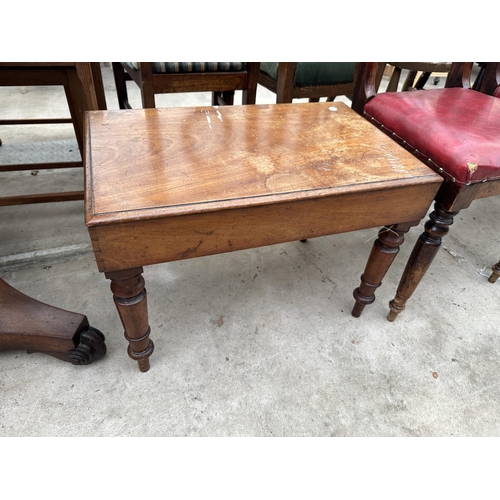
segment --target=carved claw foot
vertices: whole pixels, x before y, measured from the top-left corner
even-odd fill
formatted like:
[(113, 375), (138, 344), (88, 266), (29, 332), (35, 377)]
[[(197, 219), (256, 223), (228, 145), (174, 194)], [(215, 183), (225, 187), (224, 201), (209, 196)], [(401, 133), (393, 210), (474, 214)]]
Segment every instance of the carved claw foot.
[(73, 341), (76, 347), (65, 352), (30, 350), (27, 351), (28, 354), (37, 353), (46, 354), (71, 363), (74, 365), (88, 365), (103, 358), (106, 353), (105, 337), (100, 331), (90, 326), (74, 336)]
[(68, 356), (71, 363), (75, 365), (87, 365), (104, 357), (106, 353), (105, 337), (100, 331), (90, 326), (89, 325), (88, 329), (81, 332), (78, 346), (73, 350), (69, 351)]

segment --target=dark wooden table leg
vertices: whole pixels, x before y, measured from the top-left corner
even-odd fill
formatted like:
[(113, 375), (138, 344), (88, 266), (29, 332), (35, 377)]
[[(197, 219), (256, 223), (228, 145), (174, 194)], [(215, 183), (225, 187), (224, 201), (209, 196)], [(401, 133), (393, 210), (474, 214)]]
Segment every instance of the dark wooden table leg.
[(404, 235), (415, 223), (403, 224), (387, 226), (381, 229), (378, 234), (378, 239), (375, 241), (364, 271), (361, 277), (361, 283), (359, 287), (355, 289), (353, 294), (356, 301), (352, 311), (352, 316), (356, 317), (360, 316), (365, 306), (373, 303), (375, 299), (375, 290), (380, 286), (385, 275), (395, 258), (404, 239)]
[(394, 321), (399, 313), (403, 311), (406, 303), (413, 293), (430, 266), (441, 245), (442, 237), (447, 234), (455, 216), (460, 212), (458, 211), (452, 212), (445, 210), (436, 202), (434, 209), (425, 225), (425, 231), (420, 236), (416, 243), (410, 256), (399, 284), (395, 298), (389, 303), (390, 311), (387, 318), (390, 321)]
[(0, 279), (0, 351), (15, 350), (26, 350), (30, 353), (40, 353), (47, 354), (76, 365), (87, 365), (102, 358), (106, 353), (105, 339), (103, 334), (98, 330), (90, 326), (86, 317), (81, 314), (57, 308), (41, 302), (26, 295), (7, 284), (4, 280)]
[(114, 300), (123, 326), (125, 330), (124, 334), (129, 343), (128, 352), (130, 357), (138, 362), (140, 371), (144, 372), (148, 371), (150, 367), (149, 358), (153, 352), (154, 346), (153, 342), (149, 339), (150, 329), (148, 322), (147, 299), (147, 293), (144, 287), (145, 283), (143, 276), (142, 277), (143, 267), (138, 268), (104, 273), (106, 277), (111, 280), (111, 288)]

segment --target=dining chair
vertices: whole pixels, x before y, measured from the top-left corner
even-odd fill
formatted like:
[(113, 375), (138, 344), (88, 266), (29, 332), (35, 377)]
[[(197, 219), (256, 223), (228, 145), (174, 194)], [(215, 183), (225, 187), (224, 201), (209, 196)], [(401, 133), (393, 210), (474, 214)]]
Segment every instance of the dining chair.
[(258, 83), (276, 94), (276, 103), (290, 103), (297, 98), (307, 98), (311, 102), (318, 102), (322, 97), (326, 97), (328, 101), (333, 101), (335, 97), (344, 95), (350, 98), (353, 90), (354, 72), (355, 62), (261, 62)]
[[(474, 200), (500, 194), (500, 63), (487, 63), (480, 84), (476, 90), (471, 89), (472, 62), (462, 63), (452, 63), (444, 88), (409, 92), (395, 92), (375, 93), (375, 83), (377, 63), (361, 63), (357, 65), (353, 95), (353, 108), (444, 178), (443, 184), (435, 197), (434, 209), (425, 225), (425, 230), (418, 239), (408, 261), (394, 298), (390, 303), (389, 321), (394, 321), (426, 273), (454, 219), (461, 210), (468, 208)], [(500, 270), (500, 262), (493, 268), (494, 274)], [(496, 281), (493, 275), (489, 281)]]
[(132, 109), (129, 102), (126, 82), (132, 80), (137, 84), (140, 90), (143, 108), (156, 108), (155, 95), (165, 93), (202, 92), (212, 92), (212, 105), (230, 105), (234, 103), (234, 95), (236, 90), (242, 90), (242, 104), (255, 104), (259, 67), (259, 62), (113, 62), (112, 64), (119, 105), (120, 109)]
[[(37, 125), (61, 123), (72, 123), (82, 160), (70, 161), (57, 161), (26, 163), (10, 163), (0, 165), (0, 172), (4, 172), (49, 169), (83, 168), (83, 146), (84, 112), (92, 110), (106, 110), (106, 103), (101, 72), (99, 63), (76, 62), (12, 62), (8, 63), (0, 62), (0, 86), (60, 86), (64, 88), (70, 115), (70, 118), (0, 119), (0, 125)], [(83, 185), (80, 191), (53, 192), (0, 197), (0, 206), (79, 200), (84, 200)], [(7, 146), (7, 142), (3, 146), (0, 140), (0, 148)]]

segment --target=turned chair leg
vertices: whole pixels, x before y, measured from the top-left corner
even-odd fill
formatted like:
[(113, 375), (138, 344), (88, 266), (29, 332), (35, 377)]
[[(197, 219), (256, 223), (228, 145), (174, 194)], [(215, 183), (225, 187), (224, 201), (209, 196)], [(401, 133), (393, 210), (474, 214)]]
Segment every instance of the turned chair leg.
[(406, 266), (398, 287), (395, 298), (389, 303), (390, 311), (387, 318), (390, 321), (394, 321), (399, 313), (405, 309), (405, 304), (415, 290), (430, 266), (441, 245), (442, 237), (447, 234), (455, 216), (460, 212), (456, 211), (451, 212), (444, 209), (436, 202), (434, 209), (425, 225), (425, 231), (421, 234), (414, 247)]
[(488, 281), (492, 283), (495, 283), (498, 279), (500, 276), (500, 262), (499, 260), (492, 268), (492, 273), (489, 278)]
[(381, 229), (378, 234), (378, 238), (374, 243), (364, 271), (361, 277), (361, 283), (359, 287), (354, 290), (353, 295), (356, 301), (351, 314), (355, 317), (359, 317), (365, 306), (373, 303), (375, 299), (375, 290), (380, 286), (385, 275), (395, 258), (404, 240), (404, 235), (414, 223), (388, 226)]
[(124, 328), (124, 334), (129, 343), (128, 354), (132, 359), (137, 361), (141, 372), (147, 372), (150, 367), (149, 358), (153, 352), (154, 348), (153, 342), (149, 339), (150, 329), (148, 322), (147, 299), (147, 293), (144, 287), (145, 283), (142, 274), (143, 268), (137, 268), (121, 271), (106, 272), (105, 276), (111, 280), (111, 289), (113, 293), (114, 301)]
[(131, 107), (129, 103), (128, 96), (126, 81), (126, 74), (124, 69), (120, 62), (113, 62), (112, 65), (114, 78), (117, 94), (118, 103), (120, 109), (130, 109)]
[(221, 92), (212, 92), (212, 105), (215, 106), (222, 105), (220, 106), (229, 105), (234, 105), (234, 101), (235, 91), (225, 91)]

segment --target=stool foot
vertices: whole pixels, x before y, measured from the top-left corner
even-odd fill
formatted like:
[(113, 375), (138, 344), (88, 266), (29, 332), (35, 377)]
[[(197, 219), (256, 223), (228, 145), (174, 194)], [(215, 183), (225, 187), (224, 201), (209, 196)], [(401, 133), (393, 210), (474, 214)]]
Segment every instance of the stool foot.
[(146, 372), (149, 371), (150, 367), (150, 365), (149, 358), (146, 358), (146, 359), (138, 361), (139, 370), (142, 372)]
[[(353, 295), (355, 299), (355, 304), (353, 308), (351, 313), (353, 317), (359, 317), (363, 311), (366, 305), (372, 304), (375, 300), (375, 295), (365, 296), (360, 291), (360, 286), (354, 290)], [(361, 278), (362, 284), (368, 289), (375, 290), (381, 283), (377, 285), (372, 285), (364, 281), (364, 277), (362, 274)]]
[(495, 283), (498, 279), (500, 276), (500, 261), (492, 267), (492, 273), (488, 279), (489, 282), (491, 283)]

